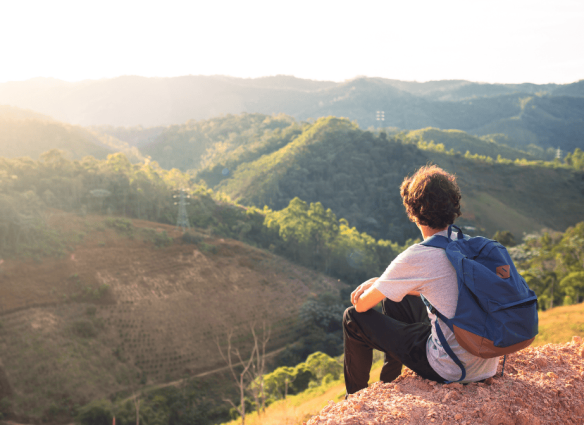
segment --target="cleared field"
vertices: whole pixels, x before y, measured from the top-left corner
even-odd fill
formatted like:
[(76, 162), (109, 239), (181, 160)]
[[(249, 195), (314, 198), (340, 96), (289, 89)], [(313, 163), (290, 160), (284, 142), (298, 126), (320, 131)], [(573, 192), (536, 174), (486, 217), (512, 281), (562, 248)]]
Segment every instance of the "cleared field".
[[(215, 238), (203, 233), (198, 234), (199, 244), (184, 243), (179, 237), (183, 234), (172, 226), (133, 220), (131, 233), (121, 234), (104, 224), (104, 217), (55, 216), (52, 225), (83, 234), (82, 240), (66, 258), (36, 261), (5, 260), (0, 275), (0, 350), (1, 364), (9, 384), (13, 411), (24, 418), (65, 418), (71, 408), (122, 390), (167, 382), (226, 366), (217, 352), (216, 338), (225, 345), (227, 331), (233, 328), (235, 337), (232, 342), (245, 354), (250, 347), (250, 325), (254, 323), (259, 328), (264, 321), (273, 327), (269, 350), (280, 348), (299, 336), (295, 320), (299, 308), (310, 294), (330, 290), (336, 291), (343, 283), (297, 266), (271, 254), (236, 241)], [(167, 232), (171, 239), (168, 246), (157, 248), (151, 241), (151, 235)]]

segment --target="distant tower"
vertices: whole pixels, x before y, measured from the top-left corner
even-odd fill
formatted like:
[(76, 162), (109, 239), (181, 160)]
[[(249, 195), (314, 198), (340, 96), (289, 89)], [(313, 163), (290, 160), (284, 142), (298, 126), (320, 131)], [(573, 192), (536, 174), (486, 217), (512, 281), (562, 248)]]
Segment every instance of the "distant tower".
[(177, 228), (180, 227), (183, 229), (183, 233), (187, 228), (190, 228), (190, 226), (186, 210), (186, 205), (190, 205), (186, 202), (186, 198), (190, 198), (190, 196), (185, 194), (185, 190), (180, 188), (180, 194), (172, 196), (175, 198), (179, 197), (179, 202), (175, 202), (174, 204), (179, 205), (177, 223)]
[(560, 148), (558, 148), (556, 152), (556, 159), (561, 159), (562, 157), (562, 152)]
[(384, 127), (383, 126), (385, 118), (384, 115), (384, 111), (377, 111), (376, 114), (376, 119), (378, 123), (378, 126)]

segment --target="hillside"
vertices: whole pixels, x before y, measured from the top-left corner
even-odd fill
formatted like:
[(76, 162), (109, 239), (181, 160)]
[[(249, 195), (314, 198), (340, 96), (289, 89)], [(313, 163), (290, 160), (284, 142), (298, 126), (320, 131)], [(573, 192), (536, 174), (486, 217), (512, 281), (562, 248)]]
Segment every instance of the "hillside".
[(436, 144), (443, 144), (446, 151), (452, 149), (456, 152), (464, 153), (469, 152), (473, 154), (488, 156), (495, 159), (499, 155), (504, 158), (513, 160), (525, 158), (529, 160), (545, 158), (536, 158), (533, 154), (520, 150), (512, 148), (503, 143), (499, 143), (500, 137), (488, 135), (482, 138), (471, 135), (461, 130), (443, 130), (436, 128), (424, 128), (426, 129), (412, 130), (405, 133), (402, 137), (418, 141), (433, 142)]
[(488, 424), (542, 424), (578, 424), (584, 422), (584, 406), (580, 397), (584, 389), (584, 371), (581, 366), (584, 355), (584, 345), (580, 337), (574, 337), (571, 343), (531, 347), (509, 356), (505, 369), (505, 375), (487, 379), (484, 383), (472, 383), (468, 385), (454, 384), (442, 385), (420, 378), (407, 368), (394, 382), (386, 384), (378, 382), (338, 403), (331, 402), (316, 415), (307, 421), (306, 425), (331, 424), (343, 424), (350, 425), (364, 423), (391, 424), (416, 423), (421, 424), (433, 423)]
[(160, 383), (224, 366), (217, 349), (215, 338), (225, 345), (227, 331), (232, 328), (237, 336), (234, 342), (245, 354), (249, 348), (250, 324), (266, 322), (273, 328), (268, 350), (274, 350), (297, 338), (295, 319), (300, 307), (310, 294), (337, 290), (343, 285), (333, 279), (302, 268), (271, 254), (236, 241), (210, 236), (208, 232), (194, 232), (191, 243), (181, 241), (181, 233), (174, 226), (144, 221), (76, 215), (53, 210), (48, 215), (48, 225), (62, 236), (69, 252), (61, 258), (46, 257), (35, 261), (17, 257), (4, 259), (0, 267), (0, 325), (1, 377), (5, 376), (0, 391), (10, 399), (2, 406), (2, 413), (29, 421), (66, 421), (71, 411), (92, 400), (144, 385)]
[(540, 346), (551, 343), (558, 344), (566, 342), (574, 335), (584, 338), (584, 303), (555, 307), (544, 312), (539, 312), (539, 334), (537, 335), (533, 345)]
[(86, 127), (90, 130), (100, 134), (105, 134), (113, 137), (121, 141), (122, 140), (130, 146), (139, 148), (145, 145), (147, 145), (155, 141), (159, 135), (167, 130), (167, 127), (163, 126), (145, 128), (141, 126), (129, 127), (119, 127), (108, 125), (103, 125), (101, 126), (92, 126)]
[[(431, 128), (396, 133), (392, 136), (360, 130), (357, 126), (345, 119), (328, 118), (313, 122), (298, 122), (286, 115), (241, 114), (230, 115), (163, 128), (141, 151), (167, 169), (175, 167), (192, 174), (195, 181), (204, 180), (207, 186), (226, 193), (233, 199), (261, 208), (266, 205), (273, 209), (283, 209), (294, 196), (308, 202), (321, 202), (339, 217), (376, 238), (388, 239), (402, 243), (418, 236), (418, 231), (405, 217), (397, 189), (404, 176), (420, 166), (432, 161), (461, 176), (460, 182), (464, 190), (466, 214), (462, 224), (482, 229), (489, 237), (498, 230), (510, 230), (518, 237), (546, 226), (561, 231), (578, 221), (576, 216), (581, 209), (580, 195), (582, 188), (578, 175), (566, 169), (516, 165), (507, 161), (487, 163), (480, 159), (448, 154), (450, 150), (473, 155), (527, 160), (543, 156), (543, 150), (536, 151), (535, 155), (501, 144), (502, 135), (492, 135), (479, 138), (459, 130), (442, 130)], [(557, 221), (550, 204), (537, 201), (541, 196), (554, 198), (566, 205)], [(111, 128), (105, 131), (146, 136), (146, 129)], [(535, 190), (535, 181), (545, 191), (541, 193)]]
[(81, 127), (60, 123), (42, 115), (29, 111), (3, 106), (0, 110), (0, 156), (10, 158), (26, 156), (36, 159), (43, 153), (52, 149), (59, 149), (65, 152), (67, 156), (76, 159), (89, 155), (102, 159), (106, 157), (111, 151), (103, 147), (97, 137)]
[[(485, 84), (467, 81), (434, 81), (422, 83), (373, 78), (357, 78), (339, 83), (307, 80), (284, 76), (248, 79), (219, 76), (189, 76), (170, 78), (148, 78), (133, 76), (72, 83), (51, 79), (38, 78), (27, 81), (0, 84), (0, 103), (34, 110), (72, 124), (152, 127), (184, 123), (189, 119), (201, 120), (225, 114), (253, 113), (276, 114), (284, 113), (300, 120), (332, 115), (356, 120), (362, 128), (385, 126), (412, 129), (432, 127), (463, 130), (475, 135), (504, 133), (513, 147), (524, 147), (533, 143), (545, 149), (551, 147), (571, 151), (581, 144), (582, 123), (580, 118), (584, 111), (581, 82), (563, 85), (547, 84)], [(385, 111), (385, 120), (382, 124), (376, 120), (376, 111)]]
[[(309, 389), (299, 394), (290, 396), (285, 400), (279, 400), (266, 409), (266, 413), (259, 417), (255, 411), (246, 418), (246, 422), (250, 425), (279, 425), (283, 424), (298, 425), (307, 421), (332, 403), (337, 403), (338, 411), (348, 406), (342, 404), (345, 393), (345, 386), (341, 375), (341, 380), (324, 383), (318, 386), (313, 386)], [(584, 339), (584, 303), (575, 305), (559, 307), (539, 313), (539, 333), (532, 347), (539, 347), (543, 349), (549, 349), (550, 343), (557, 344), (556, 348), (578, 338)], [(378, 381), (383, 362), (381, 353), (374, 351), (374, 359), (380, 359), (372, 365), (370, 385)], [(411, 375), (408, 370), (406, 380), (408, 384), (415, 383), (424, 385), (422, 380)], [(514, 361), (511, 355), (507, 361), (505, 378), (509, 380), (509, 364)], [(447, 403), (442, 405), (441, 412), (447, 409), (449, 410), (453, 407)], [(533, 372), (528, 369), (523, 373), (538, 373), (537, 369)], [(238, 425), (238, 420), (227, 423), (231, 425)], [(390, 399), (401, 394), (393, 392)], [(493, 387), (483, 386), (482, 389), (488, 389)], [(478, 401), (478, 406), (482, 405), (483, 401)], [(412, 403), (409, 398), (405, 403)], [(434, 417), (436, 423), (442, 424)], [(340, 420), (334, 416), (333, 420)], [(473, 396), (468, 393), (464, 396)], [(557, 329), (558, 333), (553, 331)]]
[(128, 144), (108, 135), (97, 133), (79, 126), (72, 125), (60, 122), (48, 117), (29, 110), (5, 106), (0, 106), (0, 157), (11, 158), (22, 157), (39, 158), (41, 154), (53, 149), (58, 149), (64, 152), (66, 157), (73, 159), (80, 159), (89, 155), (99, 159), (103, 159), (113, 152), (124, 151), (133, 161), (142, 157), (136, 149), (132, 149)]
[(565, 168), (520, 165), (512, 162), (491, 162), (449, 154), (438, 148), (420, 148), (415, 144), (403, 143), (382, 133), (378, 135), (360, 130), (347, 120), (329, 117), (304, 127), (302, 133), (285, 146), (252, 162), (243, 163), (223, 177), (217, 188), (245, 205), (268, 206), (273, 209), (283, 209), (294, 196), (308, 202), (320, 202), (340, 217), (347, 219), (351, 224), (375, 237), (404, 243), (405, 239), (418, 237), (418, 230), (406, 218), (399, 193), (399, 187), (404, 177), (423, 165), (432, 162), (457, 175), (463, 195), (463, 214), (460, 223), (465, 226), (471, 226), (490, 237), (498, 230), (509, 230), (519, 238), (525, 233), (537, 231), (544, 227), (561, 231), (578, 222), (584, 213), (584, 181), (582, 174)]
[(271, 116), (260, 114), (242, 114), (237, 116), (229, 115), (200, 121), (190, 120), (184, 124), (167, 127), (140, 149), (143, 153), (150, 156), (166, 169), (177, 168), (184, 171), (206, 169), (204, 178), (210, 186), (214, 186), (223, 177), (222, 172), (224, 168), (233, 169), (241, 162), (254, 160), (283, 146), (300, 132), (299, 126), (292, 117), (283, 115)]

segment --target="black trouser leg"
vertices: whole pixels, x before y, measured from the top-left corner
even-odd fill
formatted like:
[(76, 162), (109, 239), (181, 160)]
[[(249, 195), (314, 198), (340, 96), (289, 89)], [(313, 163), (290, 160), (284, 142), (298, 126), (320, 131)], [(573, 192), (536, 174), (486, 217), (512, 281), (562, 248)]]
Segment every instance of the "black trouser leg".
[(385, 353), (385, 361), (381, 374), (381, 380), (385, 382), (392, 382), (401, 372), (402, 363), (423, 377), (440, 382), (444, 381), (429, 365), (426, 355), (426, 344), (431, 332), (431, 327), (424, 304), (419, 297), (407, 296), (399, 303), (385, 299), (383, 303), (383, 314), (373, 310), (362, 313), (358, 313), (352, 306), (345, 311), (343, 322), (345, 349), (345, 362), (344, 369), (347, 392), (351, 394), (367, 387), (372, 361), (372, 349), (374, 348)]
[[(383, 299), (382, 306), (383, 314), (398, 321), (409, 324), (420, 323), (431, 326), (425, 306), (419, 297), (407, 295), (401, 302), (395, 302), (387, 298)], [(384, 382), (391, 382), (401, 374), (402, 362), (385, 352), (385, 361), (380, 374), (380, 380)], [(426, 342), (424, 342), (424, 356), (425, 354)], [(426, 329), (422, 328), (425, 334)]]

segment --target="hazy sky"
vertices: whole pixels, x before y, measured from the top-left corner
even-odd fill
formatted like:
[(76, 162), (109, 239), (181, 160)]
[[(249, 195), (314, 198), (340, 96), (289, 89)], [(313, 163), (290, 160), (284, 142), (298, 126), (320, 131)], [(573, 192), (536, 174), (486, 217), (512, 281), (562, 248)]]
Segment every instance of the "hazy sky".
[(239, 77), (256, 77), (282, 74), (311, 79), (341, 81), (361, 75), (407, 80), (465, 79), (474, 81), (510, 83), (570, 83), (584, 78), (584, 0), (511, 0), (417, 1), (413, 0), (353, 1), (196, 0), (192, 1), (109, 1), (15, 0), (3, 2), (0, 12), (0, 82), (22, 80), (42, 76), (72, 81), (130, 75), (165, 77), (185, 75), (227, 75)]

